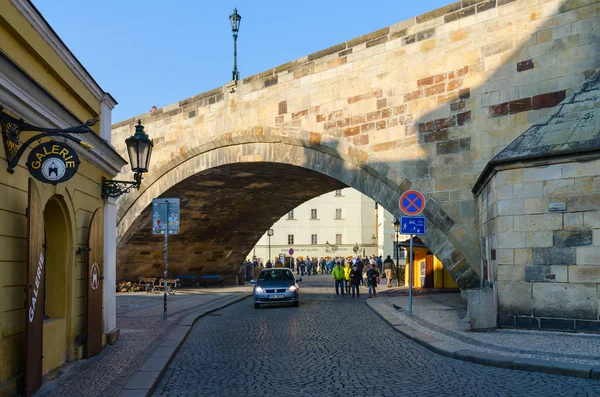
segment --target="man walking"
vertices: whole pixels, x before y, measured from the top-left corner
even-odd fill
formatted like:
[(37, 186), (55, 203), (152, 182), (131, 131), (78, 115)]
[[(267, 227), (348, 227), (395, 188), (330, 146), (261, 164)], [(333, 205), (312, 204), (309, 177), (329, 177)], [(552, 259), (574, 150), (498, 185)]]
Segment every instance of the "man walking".
[(387, 281), (387, 286), (388, 288), (392, 287), (391, 281), (393, 276), (394, 265), (394, 261), (391, 258), (389, 254), (383, 263), (383, 269), (385, 273)]
[(358, 269), (357, 265), (355, 263), (350, 273), (350, 278), (352, 294), (352, 297), (354, 297), (356, 291), (356, 297), (359, 298), (359, 289), (360, 283), (362, 279), (362, 274)]
[(341, 294), (344, 295), (344, 270), (341, 266), (340, 262), (338, 261), (333, 269), (332, 274), (333, 278), (335, 281), (335, 285), (336, 295), (339, 295), (339, 291), (338, 288), (341, 289)]
[(306, 260), (305, 263), (308, 277), (309, 276), (311, 275), (312, 267), (312, 263), (309, 256)]
[(377, 278), (379, 277), (379, 273), (375, 264), (373, 264), (369, 270), (367, 272), (367, 282), (369, 290), (369, 294), (368, 296), (369, 298), (373, 297), (377, 297), (376, 289), (377, 283)]
[[(358, 257), (355, 263), (357, 266), (359, 271), (363, 274), (365, 270), (364, 268), (365, 264), (364, 263), (361, 259), (362, 258)], [(361, 283), (363, 283), (362, 277), (361, 279)]]
[(381, 256), (382, 255), (375, 257), (375, 261), (380, 272), (381, 273), (383, 273), (383, 262)]

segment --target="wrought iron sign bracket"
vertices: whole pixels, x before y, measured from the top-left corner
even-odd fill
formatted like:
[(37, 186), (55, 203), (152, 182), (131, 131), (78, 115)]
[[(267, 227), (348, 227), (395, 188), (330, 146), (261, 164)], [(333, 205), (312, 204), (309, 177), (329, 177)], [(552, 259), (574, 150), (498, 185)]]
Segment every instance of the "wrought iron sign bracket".
[[(79, 134), (93, 132), (90, 127), (96, 124), (97, 120), (90, 119), (83, 124), (63, 129), (46, 128), (32, 125), (27, 123), (22, 119), (15, 118), (5, 113), (0, 105), (0, 128), (2, 135), (8, 167), (7, 171), (13, 175), (14, 169), (18, 164), (20, 159), (30, 144), (43, 138), (50, 137), (60, 137), (61, 139), (70, 140), (88, 149), (94, 148), (92, 146), (78, 138), (72, 136), (67, 134)], [(24, 131), (37, 131), (42, 133), (30, 138), (23, 143), (19, 142), (20, 134)]]
[(134, 173), (134, 181), (107, 180), (106, 178), (102, 178), (102, 197), (105, 201), (108, 197), (117, 198), (123, 194), (129, 193), (133, 189), (139, 190), (141, 185), (142, 177), (142, 173)]

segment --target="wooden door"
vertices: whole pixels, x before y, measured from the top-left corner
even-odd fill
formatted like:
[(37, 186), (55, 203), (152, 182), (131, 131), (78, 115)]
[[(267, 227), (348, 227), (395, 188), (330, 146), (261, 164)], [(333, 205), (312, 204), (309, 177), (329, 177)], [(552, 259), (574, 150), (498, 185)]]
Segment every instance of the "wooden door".
[(102, 294), (103, 288), (103, 249), (104, 223), (103, 208), (98, 208), (93, 214), (90, 226), (88, 246), (90, 250), (88, 254), (88, 281), (87, 304), (87, 331), (88, 337), (87, 342), (86, 357), (89, 358), (99, 353), (102, 348), (103, 322), (103, 310), (102, 312), (103, 298)]
[(434, 258), (433, 254), (429, 253), (426, 256), (426, 265), (425, 286), (427, 288), (433, 288), (434, 286)]
[(25, 341), (25, 369), (24, 373), (25, 393), (28, 397), (40, 388), (42, 379), (43, 339), (44, 299), (45, 295), (44, 290), (45, 283), (44, 268), (45, 264), (44, 229), (44, 218), (43, 209), (39, 193), (33, 179), (29, 178), (27, 217), (27, 265), (25, 290), (26, 296)]

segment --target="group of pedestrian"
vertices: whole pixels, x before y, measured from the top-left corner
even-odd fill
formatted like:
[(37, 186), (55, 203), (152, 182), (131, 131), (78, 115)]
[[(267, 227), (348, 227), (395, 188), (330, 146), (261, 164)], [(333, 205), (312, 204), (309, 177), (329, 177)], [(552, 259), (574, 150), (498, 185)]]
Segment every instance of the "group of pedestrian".
[[(262, 260), (255, 259), (252, 261), (248, 260), (244, 261), (241, 267), (240, 272), (245, 274), (246, 282), (251, 280), (256, 279), (261, 270), (266, 267), (262, 264)], [(272, 267), (270, 261), (267, 263), (267, 267)]]
[(298, 275), (304, 276), (305, 275), (309, 276), (319, 274), (329, 274), (331, 271), (325, 258), (318, 259), (315, 257), (312, 258), (308, 257), (306, 259), (300, 258), (296, 258), (296, 264), (294, 269), (292, 266), (291, 270), (296, 271)]
[(381, 256), (362, 257), (359, 255), (351, 259), (340, 257), (328, 259), (312, 257), (291, 259), (284, 262), (277, 260), (273, 262), (269, 259), (263, 268), (262, 261), (247, 261), (242, 265), (245, 269), (247, 281), (256, 278), (258, 272), (264, 268), (283, 267), (289, 268), (300, 276), (322, 274), (331, 274), (335, 282), (336, 295), (347, 295), (360, 297), (359, 286), (368, 286), (369, 298), (377, 296), (376, 289), (379, 283), (387, 282), (387, 288), (392, 287), (392, 279), (396, 276), (394, 260), (388, 255), (384, 261)]
[(368, 298), (377, 297), (377, 293), (376, 288), (380, 281), (381, 271), (375, 257), (371, 259), (367, 258), (363, 260), (359, 255), (351, 261), (346, 261), (342, 258), (336, 258), (334, 261), (334, 266), (331, 273), (334, 280), (336, 295), (351, 295), (353, 297), (360, 297), (360, 286), (365, 284), (368, 288)]

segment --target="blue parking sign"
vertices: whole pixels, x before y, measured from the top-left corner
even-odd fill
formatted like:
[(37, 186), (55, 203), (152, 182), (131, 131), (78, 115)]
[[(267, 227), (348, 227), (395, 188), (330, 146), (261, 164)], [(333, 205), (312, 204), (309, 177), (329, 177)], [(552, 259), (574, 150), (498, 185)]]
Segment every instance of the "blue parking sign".
[(404, 216), (406, 217), (401, 217), (401, 229), (400, 233), (403, 234), (426, 235), (426, 217), (408, 217)]

